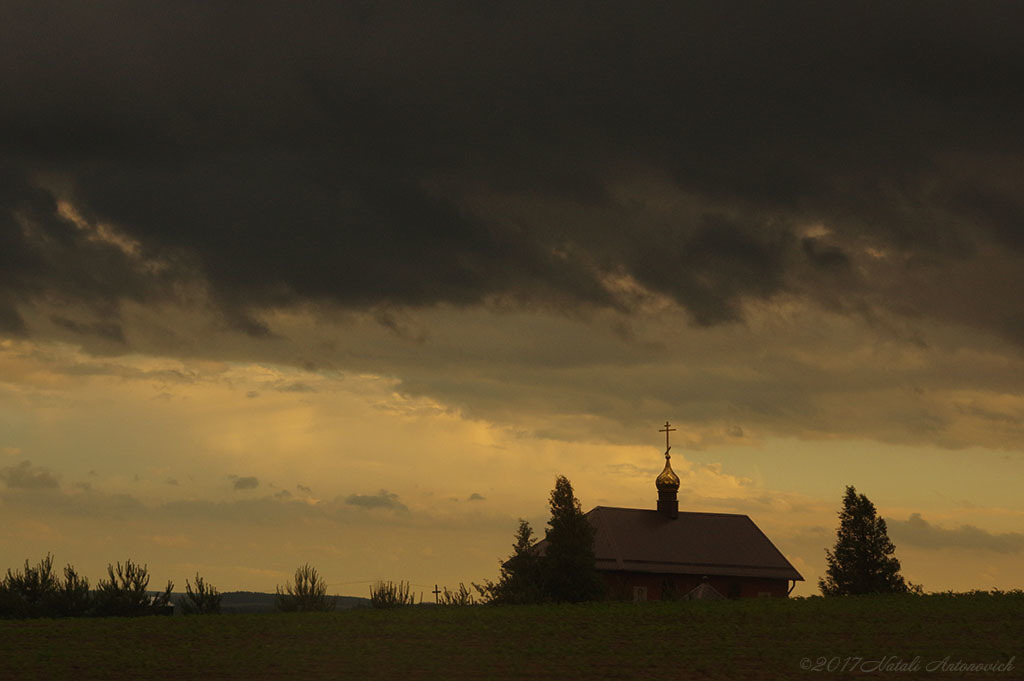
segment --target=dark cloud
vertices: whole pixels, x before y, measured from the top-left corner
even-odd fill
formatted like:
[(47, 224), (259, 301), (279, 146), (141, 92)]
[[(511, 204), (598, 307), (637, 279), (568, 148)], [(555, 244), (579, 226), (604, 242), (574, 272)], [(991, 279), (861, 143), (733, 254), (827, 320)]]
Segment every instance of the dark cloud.
[(120, 324), (112, 322), (98, 322), (84, 323), (56, 315), (52, 315), (50, 319), (55, 325), (63, 328), (76, 334), (87, 335), (95, 335), (124, 345), (126, 341)]
[(238, 490), (245, 490), (254, 489), (259, 486), (259, 481), (257, 477), (251, 476), (239, 477), (241, 476), (230, 476), (233, 480), (233, 489)]
[[(639, 7), (628, 3), (509, 6), (395, 2), (314, 4), (301, 9), (271, 1), (240, 14), (228, 3), (84, 3), (50, 0), (10, 8), (0, 29), (0, 60), (9, 67), (0, 100), (0, 333), (26, 333), (25, 308), (43, 302), (85, 305), (87, 316), (55, 315), (51, 321), (64, 332), (125, 343), (118, 319), (121, 301), (180, 300), (183, 282), (198, 280), (230, 325), (254, 337), (271, 338), (262, 309), (316, 301), (350, 308), (503, 302), (629, 307), (607, 287), (607, 277), (625, 275), (677, 301), (700, 326), (739, 319), (743, 301), (797, 293), (850, 311), (880, 306), (981, 326), (1019, 341), (1020, 319), (1004, 307), (966, 306), (927, 290), (950, 268), (998, 244), (1010, 266), (1024, 258), (1024, 206), (1017, 191), (1024, 176), (1024, 48), (1015, 29), (1024, 17), (1020, 3), (770, 3), (693, 2)], [(1021, 277), (983, 269), (966, 280), (994, 301), (1014, 297)], [(663, 182), (678, 208), (661, 209), (656, 183)], [(60, 209), (58, 198), (68, 198), (81, 215), (77, 222)], [(831, 238), (805, 237), (807, 226), (826, 225)], [(912, 273), (917, 286), (898, 286)]]
[(841, 248), (821, 245), (818, 239), (811, 237), (804, 237), (801, 242), (802, 248), (808, 259), (814, 266), (823, 269), (844, 269), (850, 267), (850, 258)]
[(344, 503), (369, 509), (375, 509), (382, 508), (402, 511), (406, 511), (409, 509), (398, 500), (398, 495), (382, 488), (376, 495), (363, 495), (353, 494), (346, 497)]
[(0, 480), (3, 480), (7, 487), (11, 489), (25, 489), (32, 490), (57, 488), (59, 485), (57, 477), (50, 471), (44, 467), (33, 466), (27, 459), (16, 465), (0, 468)]
[(46, 299), (51, 305), (80, 308), (78, 314), (91, 314), (94, 320), (82, 321), (62, 315), (51, 315), (53, 325), (77, 335), (95, 335), (123, 345), (125, 340), (118, 321), (119, 304), (125, 300), (151, 300), (167, 297), (163, 275), (147, 270), (147, 263), (130, 253), (127, 245), (111, 238), (94, 224), (80, 224), (62, 211), (53, 192), (40, 187), (30, 177), (38, 168), (18, 165), (9, 158), (0, 164), (0, 326), (3, 330), (17, 334), (25, 331), (24, 320), (13, 300), (23, 305), (26, 301)]
[(21, 336), (25, 334), (25, 324), (23, 319), (12, 302), (0, 300), (0, 333), (9, 336)]
[(482, 501), (486, 500), (486, 498), (478, 493), (473, 493), (468, 497), (467, 501)]
[(1001, 533), (992, 533), (969, 524), (965, 524), (953, 529), (947, 529), (934, 525), (923, 519), (922, 514), (914, 513), (905, 521), (887, 519), (887, 525), (890, 533), (895, 541), (931, 549), (951, 548), (956, 549), (993, 551), (999, 553), (1016, 553), (1024, 551), (1024, 533), (1015, 532)]

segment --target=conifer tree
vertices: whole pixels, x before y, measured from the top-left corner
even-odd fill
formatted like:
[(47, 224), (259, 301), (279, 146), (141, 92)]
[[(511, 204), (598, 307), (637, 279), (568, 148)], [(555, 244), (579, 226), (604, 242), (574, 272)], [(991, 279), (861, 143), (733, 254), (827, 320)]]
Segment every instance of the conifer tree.
[(858, 495), (853, 486), (847, 486), (842, 509), (839, 514), (840, 524), (834, 549), (826, 550), (827, 566), (826, 577), (819, 580), (819, 588), (824, 596), (878, 593), (906, 593), (909, 587), (900, 573), (900, 563), (894, 555), (895, 548), (888, 536), (885, 520), (877, 516), (875, 507), (864, 494)]
[(557, 602), (578, 602), (598, 599), (603, 591), (603, 585), (596, 570), (594, 548), (594, 529), (583, 514), (579, 500), (575, 496), (571, 484), (565, 476), (558, 476), (550, 497), (551, 516), (546, 533), (547, 542), (543, 563), (545, 596)]
[(485, 602), (496, 604), (522, 604), (537, 603), (543, 600), (543, 583), (540, 559), (534, 547), (533, 531), (528, 521), (519, 518), (519, 526), (515, 537), (516, 541), (513, 547), (513, 554), (501, 564), (499, 581), (495, 583), (486, 579), (483, 585), (473, 584)]

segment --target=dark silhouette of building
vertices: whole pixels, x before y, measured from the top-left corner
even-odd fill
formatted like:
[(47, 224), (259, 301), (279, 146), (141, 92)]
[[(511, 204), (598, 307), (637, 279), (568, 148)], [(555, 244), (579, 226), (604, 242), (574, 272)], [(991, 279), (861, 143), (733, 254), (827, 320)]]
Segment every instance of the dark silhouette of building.
[(786, 597), (802, 576), (747, 515), (679, 511), (677, 497), (680, 481), (671, 467), (668, 440), (669, 424), (666, 423), (665, 467), (656, 480), (658, 499), (656, 509), (635, 509), (598, 506), (584, 514), (595, 530), (596, 567), (606, 582), (611, 599), (654, 600), (680, 598), (698, 598)]

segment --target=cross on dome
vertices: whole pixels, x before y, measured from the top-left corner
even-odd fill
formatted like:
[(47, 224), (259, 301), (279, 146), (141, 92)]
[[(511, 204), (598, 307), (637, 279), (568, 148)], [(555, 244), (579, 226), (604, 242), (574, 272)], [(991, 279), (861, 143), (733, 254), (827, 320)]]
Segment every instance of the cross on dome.
[(670, 432), (676, 431), (676, 428), (671, 428), (669, 423), (667, 420), (664, 428), (659, 430), (658, 432), (665, 432), (666, 438), (666, 450), (665, 454), (667, 459), (669, 456), (668, 452), (671, 448), (669, 441), (669, 436)]
[[(680, 484), (680, 480), (671, 468), (670, 461), (670, 452), (671, 446), (669, 442), (670, 433), (677, 429), (670, 427), (670, 423), (667, 420), (664, 427), (657, 432), (664, 432), (666, 436), (665, 466), (663, 470), (656, 480), (656, 485), (660, 495), (664, 493), (670, 493), (673, 501)], [(662, 501), (669, 501), (668, 496)]]

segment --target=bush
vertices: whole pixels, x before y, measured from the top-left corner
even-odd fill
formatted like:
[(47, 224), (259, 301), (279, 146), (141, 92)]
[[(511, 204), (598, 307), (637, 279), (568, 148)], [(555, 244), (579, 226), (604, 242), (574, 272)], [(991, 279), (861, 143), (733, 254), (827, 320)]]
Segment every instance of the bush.
[(9, 568), (0, 588), (3, 593), (0, 597), (0, 606), (5, 617), (26, 618), (52, 615), (58, 584), (52, 569), (53, 559), (52, 555), (48, 554), (34, 568), (25, 560), (24, 571), (12, 572)]
[(446, 587), (440, 595), (439, 604), (449, 606), (462, 606), (475, 605), (476, 601), (464, 584), (460, 582), (458, 591), (449, 591)]
[(195, 577), (196, 585), (194, 591), (188, 580), (186, 580), (186, 595), (178, 600), (178, 604), (184, 614), (219, 614), (221, 605), (221, 595), (215, 587), (204, 581), (202, 577), (197, 573)]
[(44, 617), (81, 616), (89, 611), (92, 604), (88, 580), (79, 576), (70, 564), (64, 568), (64, 581), (60, 581), (53, 571), (53, 556), (48, 554), (33, 567), (26, 560), (23, 571), (13, 572), (9, 569), (0, 584), (0, 617), (13, 617), (17, 618)]
[(378, 581), (370, 589), (371, 599), (371, 606), (375, 608), (390, 608), (407, 605), (413, 605), (415, 600), (414, 595), (409, 593), (409, 583), (400, 581), (398, 583)]
[(169, 581), (164, 592), (151, 597), (147, 590), (149, 578), (147, 565), (138, 566), (129, 559), (124, 564), (108, 565), (108, 579), (98, 581), (95, 596), (95, 613), (104, 616), (137, 616), (164, 613), (169, 604), (173, 583)]
[(59, 616), (82, 616), (90, 612), (93, 602), (87, 578), (79, 576), (69, 563), (64, 569), (64, 581), (56, 591), (54, 605), (54, 615)]
[(335, 609), (335, 599), (326, 595), (326, 584), (315, 568), (306, 563), (295, 570), (294, 587), (287, 582), (283, 591), (279, 585), (276, 590), (277, 595), (276, 604), (277, 609), (284, 612), (296, 612), (329, 611)]

